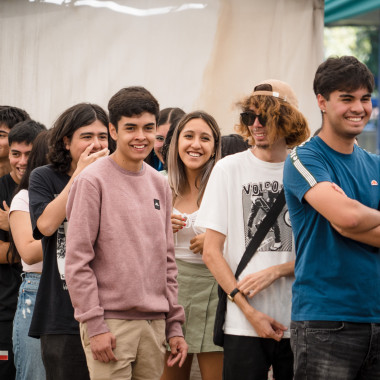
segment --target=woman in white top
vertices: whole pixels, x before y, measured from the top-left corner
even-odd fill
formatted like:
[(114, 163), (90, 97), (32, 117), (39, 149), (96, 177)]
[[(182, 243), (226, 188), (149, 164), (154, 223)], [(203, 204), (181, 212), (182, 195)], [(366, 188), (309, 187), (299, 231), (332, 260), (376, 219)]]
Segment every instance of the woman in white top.
[(39, 340), (29, 337), (28, 334), (33, 311), (42, 268), (42, 246), (40, 240), (34, 240), (32, 236), (32, 229), (29, 211), (29, 200), (28, 195), (29, 177), (32, 170), (37, 167), (47, 164), (48, 138), (48, 131), (43, 131), (36, 138), (33, 143), (33, 147), (29, 156), (26, 170), (16, 191), (18, 191), (11, 202), (9, 218), (11, 234), (12, 234), (10, 247), (13, 263), (21, 260), (23, 272), (22, 275), (23, 280), (20, 287), (17, 308), (13, 325), (13, 347), (16, 372), (16, 380), (28, 380), (43, 379), (46, 377), (41, 355), (41, 349)]
[(173, 193), (173, 208), (172, 223), (174, 235), (175, 251), (178, 270), (178, 279), (179, 288), (178, 301), (184, 307), (186, 315), (186, 321), (183, 328), (185, 339), (189, 347), (188, 355), (185, 362), (181, 368), (166, 366), (161, 380), (184, 380), (190, 378), (191, 366), (194, 354), (196, 354), (203, 380), (222, 379), (223, 349), (213, 344), (212, 337), (216, 308), (218, 300), (217, 291), (217, 283), (203, 262), (202, 255), (204, 236), (204, 230), (195, 229), (194, 225), (196, 217), (209, 176), (216, 162), (221, 156), (221, 137), (219, 128), (213, 117), (202, 111), (197, 111), (185, 115), (181, 120), (175, 130), (170, 144), (168, 156), (168, 179)]

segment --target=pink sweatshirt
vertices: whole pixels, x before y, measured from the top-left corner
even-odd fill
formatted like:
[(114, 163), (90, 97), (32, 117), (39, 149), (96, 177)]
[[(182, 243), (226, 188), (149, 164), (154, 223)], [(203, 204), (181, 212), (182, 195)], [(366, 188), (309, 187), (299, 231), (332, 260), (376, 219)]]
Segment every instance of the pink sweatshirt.
[(185, 319), (183, 308), (177, 302), (177, 270), (174, 254), (173, 236), (171, 224), (171, 193), (166, 178), (144, 163), (142, 171), (138, 173), (129, 172), (117, 165), (110, 156), (97, 161), (84, 170), (75, 181), (70, 191), (67, 207), (68, 230), (66, 244), (66, 279), (70, 295), (75, 311), (75, 318), (80, 322), (87, 322), (89, 337), (109, 331), (104, 319), (124, 319), (128, 320), (145, 319), (166, 319), (166, 337), (183, 336), (181, 325)]

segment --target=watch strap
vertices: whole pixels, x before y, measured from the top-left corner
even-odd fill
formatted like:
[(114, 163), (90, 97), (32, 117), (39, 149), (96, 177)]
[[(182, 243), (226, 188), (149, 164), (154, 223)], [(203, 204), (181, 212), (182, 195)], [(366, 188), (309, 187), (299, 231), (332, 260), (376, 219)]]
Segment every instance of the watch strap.
[(235, 289), (231, 291), (232, 292), (227, 295), (228, 299), (232, 302), (234, 302), (234, 298), (236, 294), (240, 292), (241, 291), (237, 288), (235, 288)]

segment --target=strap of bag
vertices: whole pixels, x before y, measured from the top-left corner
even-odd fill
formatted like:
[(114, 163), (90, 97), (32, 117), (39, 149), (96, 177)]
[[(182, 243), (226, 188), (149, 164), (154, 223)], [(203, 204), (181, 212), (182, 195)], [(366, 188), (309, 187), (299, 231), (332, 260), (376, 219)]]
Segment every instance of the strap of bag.
[(264, 219), (260, 224), (258, 229), (246, 248), (246, 249), (238, 266), (235, 275), (236, 280), (247, 265), (257, 250), (270, 229), (273, 225), (278, 217), (285, 204), (285, 198), (284, 189), (283, 187), (280, 193), (279, 193), (274, 204), (269, 211)]

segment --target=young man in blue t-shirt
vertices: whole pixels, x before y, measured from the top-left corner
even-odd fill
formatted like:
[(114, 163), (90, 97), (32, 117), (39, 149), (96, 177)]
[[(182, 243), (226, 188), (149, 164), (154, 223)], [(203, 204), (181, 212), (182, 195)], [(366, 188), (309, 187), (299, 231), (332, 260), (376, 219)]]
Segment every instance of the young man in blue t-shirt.
[(374, 85), (373, 76), (366, 66), (353, 57), (330, 58), (319, 66), (314, 81), (314, 89), (323, 120), (322, 131), (306, 143), (293, 149), (285, 164), (284, 175), (284, 186), (296, 243), (295, 283), (293, 287), (291, 343), (294, 354), (295, 379), (327, 380), (380, 379), (380, 261), (380, 213), (379, 209), (380, 193), (380, 157), (367, 152), (355, 144), (355, 137), (361, 133), (369, 119), (372, 111), (371, 96)]

